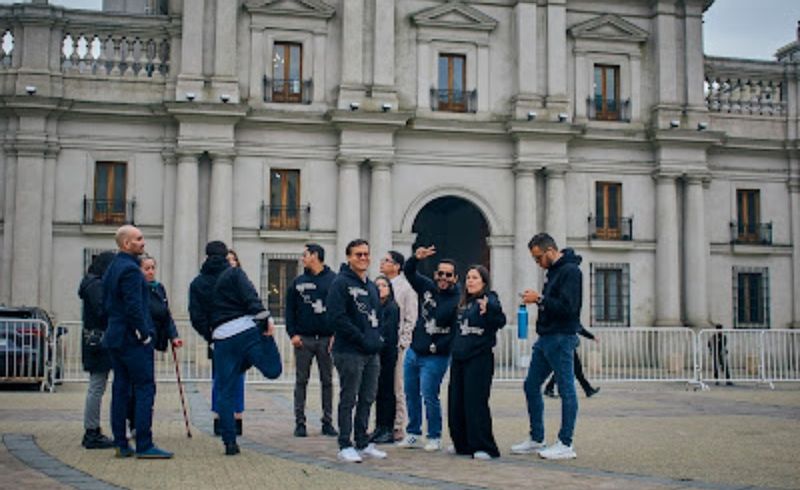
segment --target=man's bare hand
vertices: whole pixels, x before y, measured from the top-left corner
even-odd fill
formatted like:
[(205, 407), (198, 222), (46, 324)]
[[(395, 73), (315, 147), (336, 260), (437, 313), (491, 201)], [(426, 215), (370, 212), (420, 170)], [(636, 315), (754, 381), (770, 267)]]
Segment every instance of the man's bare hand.
[(488, 299), (487, 296), (485, 296), (476, 300), (479, 306), (480, 312), (481, 315), (485, 315), (487, 310)]
[(275, 331), (275, 325), (273, 320), (272, 317), (269, 317), (268, 320), (267, 328), (264, 330), (263, 335), (266, 336), (273, 336)]
[(523, 303), (528, 304), (533, 304), (537, 302), (541, 296), (541, 295), (538, 291), (527, 289), (520, 295)]
[(290, 338), (291, 343), (295, 348), (300, 349), (303, 347), (303, 343), (301, 338), (300, 335), (295, 335)]
[(420, 247), (415, 251), (415, 256), (418, 260), (422, 260), (435, 254), (436, 253), (436, 249), (435, 245), (432, 245), (428, 247)]
[(173, 347), (176, 348), (180, 348), (183, 346), (183, 342), (182, 339), (178, 338), (174, 338), (171, 342)]

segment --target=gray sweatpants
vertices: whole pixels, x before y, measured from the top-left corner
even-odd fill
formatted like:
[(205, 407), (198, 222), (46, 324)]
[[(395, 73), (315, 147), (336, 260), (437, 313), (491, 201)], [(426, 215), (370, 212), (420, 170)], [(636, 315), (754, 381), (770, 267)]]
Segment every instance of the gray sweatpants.
[(100, 417), (102, 398), (106, 390), (109, 374), (108, 370), (103, 372), (90, 372), (89, 382), (86, 396), (84, 414), (84, 428), (87, 430), (100, 428)]

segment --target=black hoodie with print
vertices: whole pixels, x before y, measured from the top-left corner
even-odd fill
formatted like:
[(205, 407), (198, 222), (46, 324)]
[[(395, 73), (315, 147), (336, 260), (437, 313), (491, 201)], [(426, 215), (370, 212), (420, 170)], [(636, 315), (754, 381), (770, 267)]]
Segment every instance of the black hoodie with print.
[(383, 345), (383, 339), (380, 334), (378, 313), (379, 295), (376, 286), (367, 278), (362, 279), (352, 270), (348, 264), (343, 263), (339, 272), (330, 287), (327, 299), (327, 312), (329, 325), (333, 328), (335, 335), (333, 352), (347, 352), (371, 355), (379, 352)]

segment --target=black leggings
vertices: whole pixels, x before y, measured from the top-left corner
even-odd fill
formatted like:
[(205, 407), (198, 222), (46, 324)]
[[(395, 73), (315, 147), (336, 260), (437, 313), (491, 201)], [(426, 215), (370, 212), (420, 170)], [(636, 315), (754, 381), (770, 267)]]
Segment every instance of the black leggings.
[[(583, 373), (582, 364), (577, 352), (576, 350), (574, 353), (574, 368), (575, 376), (582, 388), (587, 394), (593, 389)], [(556, 383), (555, 376), (552, 374), (545, 388), (545, 392), (553, 392)]]

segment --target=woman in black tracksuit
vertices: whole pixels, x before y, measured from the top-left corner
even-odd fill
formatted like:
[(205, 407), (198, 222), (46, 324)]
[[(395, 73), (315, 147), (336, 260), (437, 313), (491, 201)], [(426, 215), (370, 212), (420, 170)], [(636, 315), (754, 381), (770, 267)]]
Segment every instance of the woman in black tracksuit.
[(394, 297), (391, 281), (385, 276), (380, 275), (374, 281), (379, 293), (380, 306), (378, 310), (379, 328), (381, 335), (384, 339), (383, 349), (379, 352), (380, 362), (380, 369), (376, 399), (376, 429), (370, 440), (377, 444), (393, 443), (393, 427), (396, 409), (396, 399), (394, 391), (394, 376), (398, 353), (397, 349), (400, 317), (399, 307)]
[(451, 347), (452, 358), (448, 394), (448, 423), (456, 454), (471, 455), (476, 459), (496, 458), (500, 456), (493, 434), (489, 400), (494, 368), (494, 357), (492, 349), (496, 343), (496, 332), (506, 325), (506, 318), (496, 293), (490, 290), (490, 279), (488, 269), (479, 265), (473, 265), (467, 271), (465, 292), (459, 308), (457, 328)]

